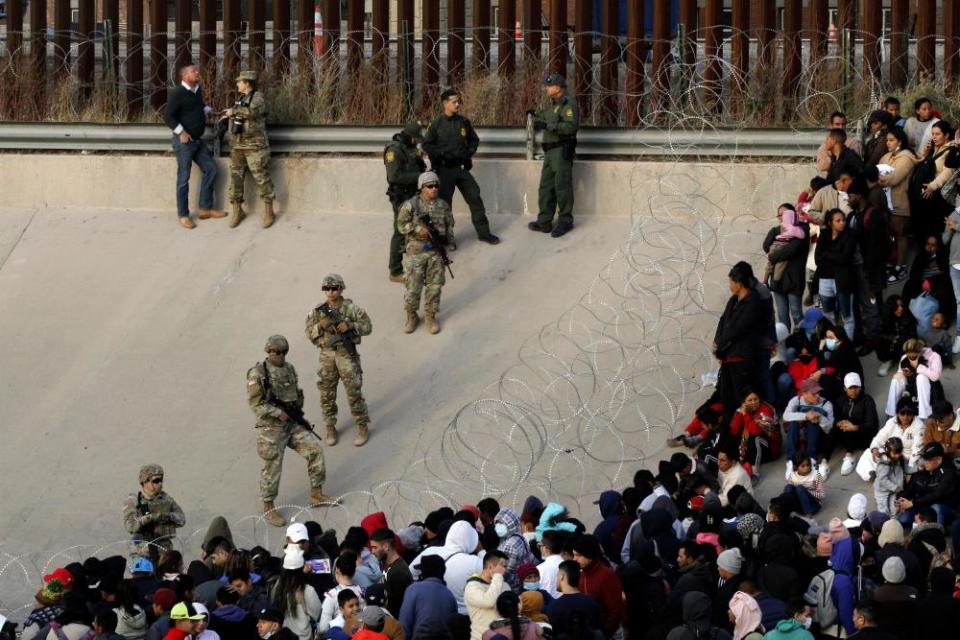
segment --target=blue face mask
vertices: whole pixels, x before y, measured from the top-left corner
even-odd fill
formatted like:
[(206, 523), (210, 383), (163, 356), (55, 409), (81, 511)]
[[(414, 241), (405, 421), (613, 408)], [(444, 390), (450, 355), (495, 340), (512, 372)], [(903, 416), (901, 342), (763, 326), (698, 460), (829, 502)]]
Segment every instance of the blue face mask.
[(540, 589), (540, 582), (523, 582), (523, 589), (526, 591), (536, 591)]
[(837, 341), (838, 340), (834, 339), (827, 338), (825, 342), (826, 346), (827, 349), (831, 351), (835, 350), (837, 346)]

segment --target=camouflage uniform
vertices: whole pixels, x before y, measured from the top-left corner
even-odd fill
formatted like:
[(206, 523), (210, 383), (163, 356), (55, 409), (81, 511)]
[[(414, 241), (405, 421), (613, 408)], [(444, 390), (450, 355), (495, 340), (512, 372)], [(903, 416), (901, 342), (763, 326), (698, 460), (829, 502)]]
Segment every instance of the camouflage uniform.
[[(156, 562), (161, 551), (172, 547), (172, 539), (176, 534), (176, 529), (185, 525), (185, 516), (181, 508), (172, 497), (162, 491), (150, 498), (142, 491), (129, 494), (122, 504), (122, 515), (125, 527), (131, 537), (130, 557), (146, 557)], [(145, 465), (140, 471), (140, 481), (141, 485), (149, 478), (157, 475), (162, 476), (164, 471), (160, 465)]]
[[(230, 177), (229, 200), (234, 203), (244, 202), (244, 180), (248, 168), (258, 187), (259, 196), (266, 203), (272, 203), (275, 197), (273, 184), (268, 171), (270, 152), (265, 123), (268, 108), (261, 92), (255, 91), (249, 96), (244, 96), (232, 109), (232, 115), (230, 119)], [(244, 119), (243, 132), (239, 134), (233, 134), (233, 121), (236, 117)]]
[(257, 451), (263, 462), (260, 481), (260, 491), (263, 502), (272, 502), (278, 494), (284, 452), (287, 447), (291, 448), (307, 460), (307, 469), (312, 489), (320, 489), (325, 479), (325, 462), (320, 439), (301, 425), (290, 422), (286, 423), (280, 419), (281, 409), (266, 402), (267, 386), (265, 372), (269, 375), (269, 386), (279, 400), (302, 408), (304, 397), (298, 386), (298, 379), (294, 366), (287, 361), (280, 368), (264, 360), (247, 371), (247, 389), (250, 408), (257, 417)]
[[(306, 319), (305, 333), (308, 339), (320, 349), (317, 387), (319, 391), (324, 421), (328, 431), (335, 427), (338, 415), (337, 396), (338, 381), (342, 380), (354, 420), (360, 432), (364, 433), (369, 423), (368, 409), (362, 393), (362, 371), (358, 356), (351, 354), (356, 351), (347, 346), (343, 339), (338, 340), (339, 334), (330, 318), (323, 312), (328, 303), (323, 303), (310, 312)], [(372, 330), (372, 323), (366, 312), (349, 299), (342, 298), (337, 306), (329, 305), (349, 327), (348, 331), (351, 335), (342, 337), (358, 345), (361, 337), (369, 335)], [(324, 279), (324, 286), (335, 278), (339, 279), (339, 286), (344, 286), (340, 276), (329, 276)], [(338, 342), (332, 346), (328, 346), (331, 341)]]
[(425, 312), (435, 314), (439, 307), (441, 289), (445, 281), (445, 268), (438, 253), (431, 245), (418, 237), (418, 232), (424, 227), (417, 219), (425, 215), (429, 216), (439, 233), (448, 238), (453, 236), (454, 221), (449, 204), (439, 196), (429, 203), (417, 195), (403, 204), (398, 215), (397, 228), (405, 236), (406, 244), (404, 249), (405, 293), (405, 308), (408, 313), (416, 313), (420, 305), (421, 292), (423, 292)]

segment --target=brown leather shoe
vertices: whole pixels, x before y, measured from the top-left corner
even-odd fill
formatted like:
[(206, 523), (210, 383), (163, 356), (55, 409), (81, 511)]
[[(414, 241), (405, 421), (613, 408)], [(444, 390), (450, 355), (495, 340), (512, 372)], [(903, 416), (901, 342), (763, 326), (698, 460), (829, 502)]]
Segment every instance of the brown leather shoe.
[(226, 212), (220, 210), (210, 209), (200, 209), (198, 213), (198, 218), (203, 220), (213, 218), (223, 218), (227, 216)]
[(178, 219), (181, 226), (187, 229), (193, 229), (196, 227), (196, 223), (188, 216), (179, 216)]

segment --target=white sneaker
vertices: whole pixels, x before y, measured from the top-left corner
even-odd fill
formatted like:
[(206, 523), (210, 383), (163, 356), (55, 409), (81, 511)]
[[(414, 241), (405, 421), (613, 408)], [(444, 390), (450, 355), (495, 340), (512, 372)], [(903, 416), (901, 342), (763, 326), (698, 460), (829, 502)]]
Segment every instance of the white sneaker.
[(956, 354), (960, 354), (960, 335), (958, 335), (955, 339), (955, 340), (952, 347), (952, 353)]
[(892, 361), (885, 361), (887, 362), (882, 362), (878, 370), (877, 374), (879, 377), (883, 377), (887, 376), (892, 366)]
[(792, 474), (794, 470), (792, 460), (788, 460), (786, 463), (785, 480), (789, 481)]
[(855, 469), (856, 461), (854, 456), (850, 454), (846, 454), (843, 460), (841, 471), (841, 475), (844, 476), (850, 475)]
[(818, 469), (820, 474), (825, 481), (830, 476), (830, 467), (826, 459), (825, 459), (820, 462), (819, 469)]

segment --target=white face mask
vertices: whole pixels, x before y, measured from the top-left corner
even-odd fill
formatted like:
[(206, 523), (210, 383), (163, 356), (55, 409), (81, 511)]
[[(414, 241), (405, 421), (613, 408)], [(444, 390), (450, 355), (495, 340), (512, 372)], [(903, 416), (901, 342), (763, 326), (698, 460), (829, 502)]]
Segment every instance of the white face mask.
[(502, 523), (496, 523), (494, 528), (496, 533), (499, 538), (503, 538), (507, 536), (508, 532), (507, 526)]
[(809, 630), (811, 628), (812, 624), (812, 618), (808, 617), (806, 617), (802, 622), (804, 628)]

